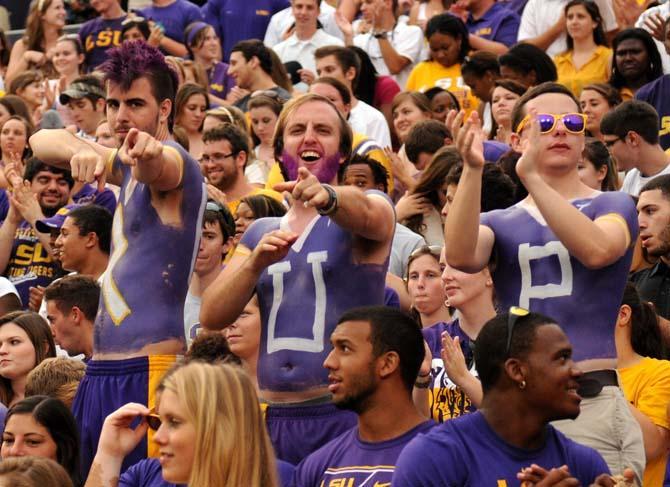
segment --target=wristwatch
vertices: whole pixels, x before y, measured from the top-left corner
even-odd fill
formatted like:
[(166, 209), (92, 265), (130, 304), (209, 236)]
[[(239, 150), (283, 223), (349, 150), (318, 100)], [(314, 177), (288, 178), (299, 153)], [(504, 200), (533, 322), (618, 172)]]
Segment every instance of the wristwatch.
[(322, 184), (322, 187), (327, 191), (329, 195), (329, 199), (327, 203), (324, 207), (317, 209), (318, 213), (323, 216), (328, 216), (333, 214), (337, 211), (338, 207), (338, 203), (337, 194), (335, 190), (331, 185), (327, 184)]
[(386, 38), (388, 39), (389, 33), (389, 31), (380, 31), (376, 32), (372, 32), (374, 33), (372, 34), (375, 39), (379, 39)]

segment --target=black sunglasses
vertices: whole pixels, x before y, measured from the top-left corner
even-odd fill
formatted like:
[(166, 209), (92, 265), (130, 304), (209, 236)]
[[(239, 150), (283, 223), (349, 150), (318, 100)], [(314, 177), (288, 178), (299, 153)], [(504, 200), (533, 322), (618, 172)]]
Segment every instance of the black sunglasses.
[(162, 421), (160, 415), (155, 412), (155, 409), (152, 408), (149, 414), (144, 417), (150, 429), (156, 431), (161, 427)]
[(529, 314), (529, 310), (515, 306), (511, 306), (508, 311), (507, 334), (506, 347), (505, 351), (505, 355), (509, 355), (510, 351), (512, 337), (514, 328), (519, 320)]

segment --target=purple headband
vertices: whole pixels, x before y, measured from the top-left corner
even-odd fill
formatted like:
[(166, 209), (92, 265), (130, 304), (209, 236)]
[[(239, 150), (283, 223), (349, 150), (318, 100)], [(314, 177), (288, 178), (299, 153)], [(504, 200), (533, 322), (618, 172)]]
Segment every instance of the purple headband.
[(197, 21), (199, 22), (195, 22), (188, 35), (186, 40), (188, 46), (191, 46), (195, 38), (199, 32), (211, 25), (201, 21)]

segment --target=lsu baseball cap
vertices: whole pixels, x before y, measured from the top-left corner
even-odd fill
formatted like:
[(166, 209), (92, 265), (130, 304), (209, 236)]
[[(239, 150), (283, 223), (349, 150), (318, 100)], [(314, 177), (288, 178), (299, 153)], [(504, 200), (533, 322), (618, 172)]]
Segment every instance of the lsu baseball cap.
[(66, 218), (71, 211), (82, 206), (79, 204), (71, 204), (61, 208), (51, 217), (36, 221), (35, 226), (40, 233), (49, 233), (53, 230), (60, 230)]

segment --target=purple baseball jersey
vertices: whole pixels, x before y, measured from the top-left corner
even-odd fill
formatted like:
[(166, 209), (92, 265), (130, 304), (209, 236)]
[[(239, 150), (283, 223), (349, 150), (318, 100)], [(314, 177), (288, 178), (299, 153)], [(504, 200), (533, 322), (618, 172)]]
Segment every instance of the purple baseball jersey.
[[(322, 365), (330, 350), (329, 340), (339, 318), (345, 311), (360, 306), (384, 304), (385, 278), (389, 261), (388, 256), (383, 264), (358, 264), (353, 253), (353, 235), (328, 217), (316, 216), (294, 244), (285, 259), (268, 267), (261, 275), (256, 286), (259, 300), (262, 323), (260, 351), (257, 370), (259, 386), (263, 389), (282, 391), (297, 391), (327, 385), (327, 371)], [(242, 246), (253, 249), (264, 234), (280, 228), (281, 218), (262, 218), (254, 222), (246, 231), (241, 241)]]
[(122, 165), (117, 155), (113, 162), (114, 168), (120, 167), (123, 172), (122, 186), (112, 228), (112, 252), (101, 290), (101, 302), (95, 325), (94, 348), (96, 352), (134, 352), (149, 344), (176, 338), (184, 341), (183, 309), (192, 268), (198, 249), (206, 194), (198, 163), (176, 143), (166, 141), (165, 146), (177, 151), (183, 162), (183, 175), (180, 187), (179, 210), (181, 223), (177, 225), (164, 224), (153, 205), (150, 187), (133, 180), (129, 166)]
[(610, 472), (601, 455), (594, 450), (570, 440), (550, 425), (546, 426), (545, 445), (535, 450), (525, 450), (508, 444), (491, 429), (480, 411), (447, 422), (422, 435), (418, 435), (400, 454), (391, 485), (416, 487), (441, 486), (457, 487), (476, 486), (518, 486), (519, 482), (515, 475), (523, 468), (536, 464), (547, 470), (567, 465), (572, 476), (578, 479), (582, 485), (590, 485), (598, 475)]
[(304, 459), (296, 468), (292, 483), (292, 487), (318, 487), (335, 486), (339, 487), (384, 486), (390, 485), (396, 462), (403, 448), (416, 436), (421, 433), (425, 433), (435, 426), (434, 421), (425, 421), (398, 437), (387, 441), (373, 443), (362, 441), (359, 437), (358, 427), (354, 428), (328, 443)]
[(492, 211), (481, 215), (481, 224), (490, 227), (496, 236), (493, 254), (497, 260), (493, 276), (497, 300), (503, 310), (513, 305), (523, 307), (555, 319), (566, 333), (573, 347), (575, 360), (615, 357), (613, 326), (615, 322), (631, 262), (634, 244), (638, 233), (636, 206), (629, 195), (619, 192), (604, 192), (592, 198), (575, 200), (571, 203), (592, 221), (602, 217), (614, 219), (627, 228), (631, 244), (624, 255), (611, 265), (598, 269), (588, 269), (572, 256), (548, 226), (537, 209), (522, 202), (508, 209)]

